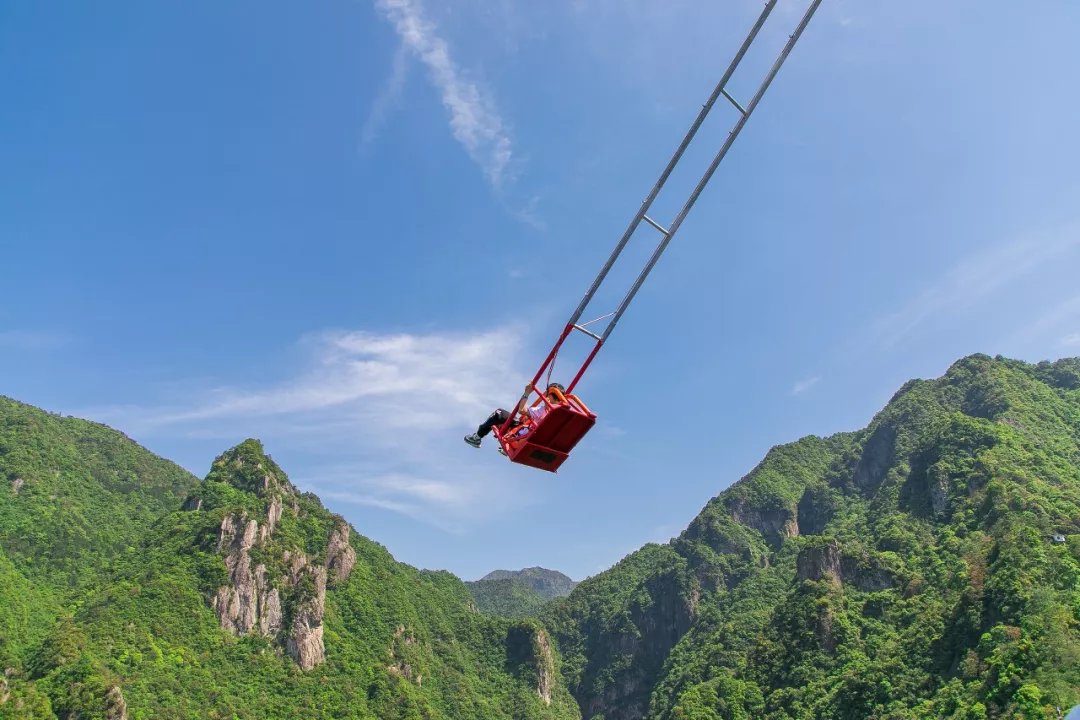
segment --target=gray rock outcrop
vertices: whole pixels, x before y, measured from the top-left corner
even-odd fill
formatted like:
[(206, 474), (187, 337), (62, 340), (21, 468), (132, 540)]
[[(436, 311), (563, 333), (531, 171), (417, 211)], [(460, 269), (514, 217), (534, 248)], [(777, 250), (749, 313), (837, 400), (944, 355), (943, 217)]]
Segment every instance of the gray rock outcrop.
[(538, 679), (536, 691), (546, 705), (550, 705), (552, 700), (552, 692), (555, 681), (555, 670), (554, 659), (549, 639), (545, 631), (538, 629), (534, 641), (536, 649)]
[[(303, 594), (298, 600), (286, 641), (286, 651), (302, 669), (309, 670), (325, 661), (325, 650), (323, 640), (323, 616), (324, 612), (327, 574), (325, 567), (304, 564), (299, 568), (296, 581)], [(306, 578), (310, 578), (312, 583), (305, 582)]]
[(356, 554), (350, 543), (351, 527), (341, 519), (329, 537), (327, 549), (327, 569), (330, 581), (334, 583), (344, 583), (348, 578), (356, 562)]
[(808, 487), (804, 492), (797, 506), (797, 526), (801, 535), (814, 535), (821, 534), (835, 513), (836, 509), (836, 502), (828, 488), (820, 487)]
[(931, 471), (928, 477), (928, 487), (930, 504), (931, 510), (935, 517), (940, 519), (947, 516), (949, 507), (948, 503), (949, 499), (949, 478), (946, 473), (939, 471), (935, 472)]
[[(285, 652), (305, 671), (325, 662), (323, 623), (327, 582), (341, 583), (347, 580), (356, 563), (356, 553), (350, 543), (351, 528), (343, 519), (334, 527), (327, 541), (326, 566), (313, 564), (303, 552), (287, 549), (279, 556), (285, 572), (279, 577), (273, 578), (265, 563), (252, 566), (251, 549), (269, 544), (282, 515), (283, 505), (279, 497), (271, 500), (264, 525), (243, 515), (226, 515), (219, 528), (218, 550), (224, 554), (229, 583), (219, 588), (211, 600), (221, 627), (236, 635), (255, 633), (275, 639), (284, 631)], [(292, 610), (288, 627), (283, 627), (286, 601)]]
[(265, 577), (257, 578), (251, 567), (250, 549), (254, 547), (258, 524), (254, 519), (249, 520), (243, 515), (225, 515), (219, 531), (218, 550), (226, 553), (225, 564), (229, 574), (229, 585), (220, 587), (213, 598), (212, 605), (217, 614), (221, 627), (237, 635), (250, 633), (258, 619), (258, 593), (260, 585), (265, 585)]
[(122, 694), (120, 687), (114, 685), (109, 690), (106, 696), (106, 711), (105, 716), (106, 720), (128, 720), (126, 702)]
[(830, 542), (811, 546), (801, 549), (797, 559), (797, 581), (814, 580), (828, 580), (838, 585), (842, 584), (842, 575), (840, 549), (836, 542)]
[(822, 544), (806, 547), (801, 550), (796, 561), (797, 581), (812, 580), (826, 580), (838, 586), (847, 585), (864, 592), (874, 592), (896, 587), (898, 581), (895, 573), (879, 555), (856, 547), (843, 550), (834, 539)]
[(751, 506), (745, 501), (740, 501), (731, 504), (729, 508), (732, 518), (741, 524), (754, 529), (761, 533), (768, 542), (775, 547), (780, 545), (785, 538), (800, 536), (800, 530), (796, 512), (792, 509), (784, 508), (769, 510), (762, 510)]
[[(300, 495), (256, 440), (248, 440), (216, 459), (206, 483), (223, 482), (248, 495), (266, 509), (253, 518), (251, 511), (226, 513), (218, 530), (217, 549), (223, 556), (228, 582), (217, 589), (209, 600), (222, 628), (236, 635), (258, 634), (272, 639), (305, 671), (325, 662), (324, 621), (327, 586), (347, 582), (356, 564), (357, 554), (351, 543), (352, 529), (344, 519), (334, 515), (326, 543), (323, 563), (316, 562), (297, 546), (293, 533), (305, 526), (306, 513), (325, 512), (312, 495), (310, 505), (302, 502), (308, 495)], [(185, 509), (199, 510), (204, 507), (198, 490), (185, 505)], [(290, 524), (283, 534), (282, 523), (291, 523), (299, 519), (300, 525)], [(207, 498), (206, 504), (212, 508), (214, 503)]]

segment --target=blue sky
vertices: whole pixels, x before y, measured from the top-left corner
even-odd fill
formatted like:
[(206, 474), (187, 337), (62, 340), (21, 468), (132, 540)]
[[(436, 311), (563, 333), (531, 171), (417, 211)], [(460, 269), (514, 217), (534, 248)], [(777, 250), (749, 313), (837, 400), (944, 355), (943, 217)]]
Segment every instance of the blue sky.
[[(579, 389), (601, 421), (557, 476), (507, 464), (488, 443), (478, 452), (460, 441), (494, 406), (510, 403), (536, 368), (760, 9), (759, 2), (423, 0), (327, 2), (5, 3), (0, 9), (0, 231), (5, 285), (0, 310), (0, 392), (46, 408), (106, 422), (202, 476), (215, 455), (248, 436), (258, 436), (293, 479), (405, 562), (475, 578), (494, 568), (553, 567), (578, 578), (601, 571), (638, 546), (676, 535), (710, 498), (746, 473), (775, 443), (862, 427), (907, 378), (939, 376), (956, 358), (978, 351), (1035, 361), (1080, 354), (1080, 149), (1076, 3), (827, 1), (706, 192)], [(667, 221), (722, 139), (732, 118), (720, 108), (659, 201), (658, 220)], [(732, 88), (744, 100), (793, 27), (803, 6), (784, 0)], [(643, 236), (611, 277), (618, 294), (651, 246)]]

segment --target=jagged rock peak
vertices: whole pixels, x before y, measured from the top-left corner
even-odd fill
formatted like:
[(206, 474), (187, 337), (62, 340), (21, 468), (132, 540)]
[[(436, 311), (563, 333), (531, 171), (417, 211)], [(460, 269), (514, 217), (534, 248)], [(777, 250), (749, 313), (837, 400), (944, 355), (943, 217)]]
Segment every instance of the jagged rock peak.
[(283, 470), (265, 453), (262, 443), (256, 439), (250, 438), (223, 453), (214, 460), (211, 470), (206, 479), (210, 481), (225, 482), (237, 488), (264, 497), (277, 494), (294, 494), (296, 491)]

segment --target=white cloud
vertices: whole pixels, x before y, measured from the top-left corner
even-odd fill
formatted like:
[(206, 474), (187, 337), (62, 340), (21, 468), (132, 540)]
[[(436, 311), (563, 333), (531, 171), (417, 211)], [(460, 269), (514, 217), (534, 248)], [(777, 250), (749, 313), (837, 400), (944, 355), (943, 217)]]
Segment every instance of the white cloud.
[(441, 429), (458, 423), (490, 404), (493, 389), (507, 380), (507, 360), (516, 357), (521, 341), (514, 329), (502, 329), (483, 333), (454, 335), (377, 334), (361, 331), (330, 331), (308, 336), (300, 342), (309, 349), (309, 365), (295, 377), (267, 388), (217, 388), (207, 392), (202, 400), (194, 404), (144, 414), (144, 424), (152, 426), (197, 422), (221, 418), (263, 416), (294, 416), (305, 412), (333, 410), (351, 417), (378, 415), (389, 428), (421, 430)]
[(513, 155), (512, 141), (491, 95), (473, 81), (466, 78), (451, 56), (448, 44), (438, 35), (436, 26), (425, 17), (419, 0), (376, 0), (376, 6), (393, 24), (402, 41), (427, 67), (430, 79), (439, 91), (444, 106), (450, 114), (450, 124), (453, 135), (484, 172), (488, 180), (496, 189), (501, 188), (506, 180)]
[[(463, 533), (469, 526), (485, 517), (500, 514), (533, 501), (534, 487), (511, 475), (487, 476), (480, 473), (456, 474), (447, 467), (442, 468), (439, 479), (399, 472), (378, 476), (366, 476), (343, 467), (328, 481), (325, 475), (304, 486), (313, 488), (321, 497), (352, 505), (382, 508), (435, 526), (452, 533)], [(455, 435), (453, 450), (458, 457), (470, 457), (463, 454), (461, 439)]]
[(394, 55), (390, 75), (375, 98), (361, 132), (361, 148), (366, 148), (374, 143), (385, 124), (391, 112), (399, 103), (408, 77), (408, 48), (402, 43)]
[(996, 246), (966, 258), (917, 295), (897, 311), (879, 319), (873, 326), (872, 334), (883, 347), (893, 348), (907, 338), (922, 324), (933, 317), (970, 309), (1028, 274), (1080, 246), (1080, 227), (1072, 226), (1052, 237), (1031, 237)]
[(361, 331), (330, 331), (309, 335), (299, 342), (306, 355), (301, 367), (280, 380), (260, 386), (240, 385), (192, 392), (190, 401), (155, 407), (135, 406), (89, 409), (79, 413), (105, 421), (133, 435), (147, 437), (228, 438), (231, 443), (250, 436), (260, 437), (270, 452), (276, 449), (317, 458), (293, 478), (297, 483), (329, 499), (400, 513), (456, 532), (489, 516), (531, 501), (531, 492), (487, 446), (481, 454), (463, 444), (461, 436), (473, 430), (496, 406), (512, 404), (518, 391), (522, 338), (515, 327), (471, 333), (384, 334)]
[(791, 389), (790, 393), (792, 396), (801, 394), (815, 385), (821, 380), (821, 376), (813, 376), (801, 380), (795, 383)]

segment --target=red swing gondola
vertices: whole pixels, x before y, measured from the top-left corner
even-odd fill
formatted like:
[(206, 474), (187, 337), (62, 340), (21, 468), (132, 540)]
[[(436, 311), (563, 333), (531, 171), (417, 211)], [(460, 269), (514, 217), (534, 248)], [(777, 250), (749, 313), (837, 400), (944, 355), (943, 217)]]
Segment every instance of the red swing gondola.
[(513, 462), (554, 472), (560, 467), (574, 447), (596, 422), (596, 415), (575, 395), (552, 388), (545, 394), (541, 394), (532, 406), (546, 405), (546, 411), (539, 420), (532, 420), (533, 413), (523, 412), (520, 424), (513, 424), (513, 418), (501, 427), (496, 429), (495, 435), (509, 459)]

